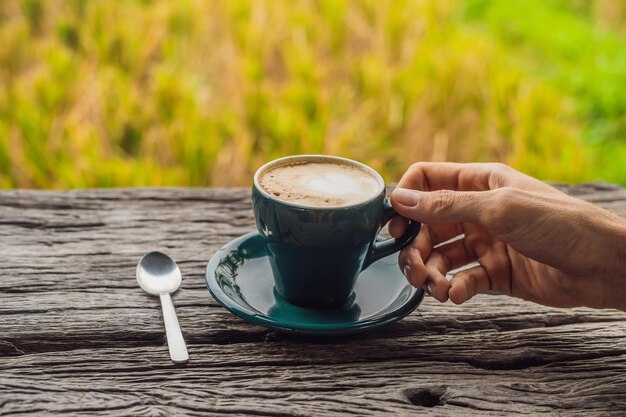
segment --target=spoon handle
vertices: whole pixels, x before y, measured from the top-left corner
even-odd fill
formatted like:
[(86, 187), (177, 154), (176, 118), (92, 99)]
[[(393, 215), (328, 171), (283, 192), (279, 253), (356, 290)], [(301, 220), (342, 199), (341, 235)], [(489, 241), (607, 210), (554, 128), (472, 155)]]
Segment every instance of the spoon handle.
[(172, 300), (169, 294), (160, 294), (167, 339), (171, 360), (176, 363), (183, 363), (188, 361), (189, 357), (185, 342), (183, 338), (182, 334)]

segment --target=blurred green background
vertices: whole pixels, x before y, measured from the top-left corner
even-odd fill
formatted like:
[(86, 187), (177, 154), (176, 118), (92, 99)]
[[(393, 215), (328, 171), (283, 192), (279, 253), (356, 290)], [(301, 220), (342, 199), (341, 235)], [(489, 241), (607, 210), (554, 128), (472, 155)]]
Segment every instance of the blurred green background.
[(501, 161), (542, 179), (572, 182), (601, 180), (626, 184), (626, 0), (398, 0), (320, 1), (262, 0), (187, 1), (3, 0), (0, 4), (0, 187), (55, 188), (154, 185), (248, 185), (253, 171), (264, 162), (291, 153), (323, 153), (341, 155), (368, 163), (394, 182), (413, 161)]

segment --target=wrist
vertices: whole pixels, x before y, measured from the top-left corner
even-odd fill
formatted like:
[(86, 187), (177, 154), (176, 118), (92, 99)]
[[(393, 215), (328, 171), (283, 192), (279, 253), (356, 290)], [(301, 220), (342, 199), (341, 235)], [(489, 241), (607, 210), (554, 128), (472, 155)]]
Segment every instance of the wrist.
[(616, 220), (612, 226), (613, 233), (607, 243), (612, 246), (612, 256), (609, 257), (610, 266), (611, 266), (608, 278), (609, 284), (611, 287), (607, 290), (612, 294), (614, 299), (611, 307), (626, 311), (626, 219), (616, 216)]
[(619, 309), (626, 311), (626, 220), (622, 218), (622, 228), (620, 236), (619, 248), (618, 253), (618, 269), (617, 274), (620, 279), (620, 283), (619, 287), (622, 293), (621, 296), (621, 301)]

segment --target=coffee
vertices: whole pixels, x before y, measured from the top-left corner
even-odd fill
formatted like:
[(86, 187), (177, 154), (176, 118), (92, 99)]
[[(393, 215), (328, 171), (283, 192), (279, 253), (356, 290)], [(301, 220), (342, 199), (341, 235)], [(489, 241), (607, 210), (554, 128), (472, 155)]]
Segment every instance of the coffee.
[(259, 185), (263, 190), (281, 200), (311, 207), (333, 207), (354, 205), (365, 202), (377, 196), (381, 191), (381, 186), (377, 177), (355, 164), (345, 163), (338, 160), (330, 162), (322, 159), (307, 160), (276, 165), (261, 173), (259, 177)]

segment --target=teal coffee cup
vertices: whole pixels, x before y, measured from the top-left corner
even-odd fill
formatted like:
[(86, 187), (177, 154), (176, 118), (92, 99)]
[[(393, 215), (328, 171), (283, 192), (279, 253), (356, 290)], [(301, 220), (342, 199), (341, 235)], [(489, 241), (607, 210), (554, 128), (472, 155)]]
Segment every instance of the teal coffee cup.
[(390, 205), (385, 196), (385, 184), (380, 174), (366, 165), (341, 157), (317, 155), (296, 155), (275, 160), (262, 166), (255, 174), (252, 188), (253, 208), (257, 228), (266, 245), (277, 293), (290, 303), (306, 308), (329, 308), (339, 306), (349, 300), (360, 272), (376, 261), (400, 250), (412, 242), (420, 230), (420, 223), (410, 222), (403, 236), (398, 239), (382, 239), (378, 235), (382, 227), (397, 214)]

